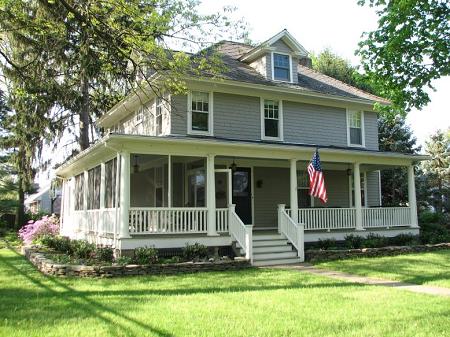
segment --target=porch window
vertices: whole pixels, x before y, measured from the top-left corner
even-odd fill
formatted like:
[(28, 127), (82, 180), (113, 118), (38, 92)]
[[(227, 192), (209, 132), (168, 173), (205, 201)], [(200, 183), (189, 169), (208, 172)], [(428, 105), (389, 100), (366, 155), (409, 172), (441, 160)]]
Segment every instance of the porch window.
[(117, 171), (117, 158), (115, 158), (105, 163), (105, 208), (114, 208), (116, 205), (116, 183), (117, 179), (116, 175)]
[(348, 111), (347, 114), (348, 136), (348, 145), (352, 146), (364, 146), (363, 133), (363, 115), (361, 111)]
[(263, 139), (281, 140), (282, 136), (281, 133), (281, 117), (282, 113), (281, 108), (281, 102), (273, 100), (264, 100), (263, 105)]
[(172, 202), (174, 207), (206, 207), (206, 159), (199, 157), (177, 156), (171, 157), (172, 167), (172, 179), (171, 183), (172, 187)]
[(307, 173), (302, 171), (298, 171), (297, 174), (297, 178), (298, 186), (297, 190), (298, 200), (298, 207), (301, 208), (308, 208), (312, 207), (312, 198), (309, 194), (309, 179)]
[(189, 113), (189, 129), (190, 133), (211, 134), (212, 132), (211, 128), (212, 124), (211, 116), (212, 108), (211, 103), (212, 97), (211, 93), (194, 91), (189, 95), (190, 100)]
[(87, 208), (88, 210), (99, 209), (100, 207), (100, 190), (101, 170), (101, 166), (96, 166), (96, 167), (88, 171), (88, 187), (87, 185), (88, 191)]
[(84, 208), (84, 180), (84, 173), (82, 173), (74, 177), (75, 183), (74, 197), (75, 195), (74, 202), (74, 210), (83, 210)]
[(163, 107), (163, 103), (162, 99), (158, 97), (157, 99), (156, 97), (156, 102), (155, 107), (156, 105), (155, 112), (155, 134), (157, 135), (161, 135), (162, 133), (163, 113), (162, 115)]
[(275, 80), (286, 81), (291, 81), (291, 75), (290, 64), (291, 64), (290, 60), (290, 56), (285, 54), (273, 53), (273, 79)]

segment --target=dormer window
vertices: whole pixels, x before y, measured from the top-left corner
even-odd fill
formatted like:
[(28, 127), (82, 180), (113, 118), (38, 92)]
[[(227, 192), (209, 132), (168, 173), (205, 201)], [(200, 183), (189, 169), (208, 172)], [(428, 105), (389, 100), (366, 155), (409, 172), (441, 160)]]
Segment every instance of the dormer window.
[(291, 82), (291, 59), (290, 55), (277, 53), (273, 53), (273, 78), (274, 80)]

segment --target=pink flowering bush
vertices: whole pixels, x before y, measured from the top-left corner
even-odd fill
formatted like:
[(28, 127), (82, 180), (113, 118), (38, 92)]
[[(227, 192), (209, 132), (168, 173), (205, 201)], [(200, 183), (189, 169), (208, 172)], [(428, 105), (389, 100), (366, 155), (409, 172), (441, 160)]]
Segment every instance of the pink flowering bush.
[(44, 216), (40, 219), (35, 221), (31, 220), (19, 230), (19, 236), (25, 244), (29, 244), (38, 240), (44, 236), (48, 235), (55, 236), (59, 234), (59, 219), (54, 215), (50, 216)]

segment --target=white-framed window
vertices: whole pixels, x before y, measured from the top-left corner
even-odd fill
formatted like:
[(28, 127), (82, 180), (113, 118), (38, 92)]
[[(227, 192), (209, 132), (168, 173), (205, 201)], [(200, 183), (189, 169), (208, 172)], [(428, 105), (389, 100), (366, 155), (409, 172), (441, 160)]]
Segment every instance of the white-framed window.
[(364, 121), (364, 113), (361, 111), (351, 110), (347, 110), (347, 136), (348, 146), (365, 147)]
[[(365, 172), (361, 172), (360, 175), (361, 199), (361, 203), (362, 207), (367, 207), (367, 176)], [(354, 190), (354, 186), (353, 175), (349, 176), (349, 182), (350, 202), (350, 207), (355, 207), (355, 200), (354, 195), (355, 197)]]
[(277, 52), (272, 52), (272, 76), (273, 80), (280, 81), (292, 82), (292, 77), (291, 79), (292, 73), (291, 69), (292, 65), (291, 55)]
[(163, 114), (163, 100), (159, 97), (156, 98), (155, 107), (155, 123), (154, 121), (155, 129), (155, 133), (157, 136), (162, 134)]
[(269, 140), (283, 140), (283, 123), (282, 104), (282, 100), (277, 100), (265, 99), (261, 98), (261, 133), (262, 139)]
[(188, 95), (188, 133), (192, 134), (213, 135), (213, 93), (211, 92), (192, 91)]
[(146, 106), (144, 105), (140, 107), (136, 110), (135, 117), (135, 126), (139, 125), (143, 122), (144, 118), (144, 114), (146, 109)]

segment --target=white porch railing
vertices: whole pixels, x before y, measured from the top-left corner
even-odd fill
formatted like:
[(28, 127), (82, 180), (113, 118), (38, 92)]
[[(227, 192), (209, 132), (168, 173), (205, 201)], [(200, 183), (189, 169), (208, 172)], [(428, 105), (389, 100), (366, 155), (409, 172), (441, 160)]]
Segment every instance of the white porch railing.
[(220, 209), (216, 209), (216, 228), (217, 232), (221, 233), (225, 232), (229, 232), (229, 226), (228, 222), (229, 216), (229, 209), (227, 208), (218, 208)]
[[(328, 231), (338, 229), (352, 229), (356, 228), (356, 208), (306, 208), (304, 209), (298, 209), (298, 215), (299, 223), (303, 223), (306, 230), (326, 230)], [(408, 226), (412, 224), (411, 219), (411, 212), (409, 207), (381, 207), (377, 208), (362, 208), (362, 228), (390, 227), (401, 226)], [(286, 210), (286, 213), (291, 216), (291, 210)]]
[(207, 208), (129, 208), (129, 222), (130, 234), (167, 234), (190, 233), (207, 233)]
[[(110, 234), (114, 234), (114, 227), (116, 211), (114, 208), (107, 208), (103, 209), (87, 210), (86, 212), (85, 225), (83, 229), (88, 233), (99, 234), (99, 235)], [(78, 211), (74, 213), (83, 217), (84, 217), (84, 211)]]
[(253, 258), (252, 247), (253, 243), (252, 232), (253, 225), (245, 225), (236, 213), (235, 210), (235, 205), (230, 205), (229, 212), (229, 231), (231, 236), (238, 242), (241, 247), (245, 252), (245, 257), (253, 263)]
[(411, 212), (410, 207), (384, 207), (380, 208), (362, 208), (362, 220), (364, 228), (387, 227), (404, 226), (408, 226), (412, 225), (411, 216)]
[(281, 234), (285, 235), (287, 239), (288, 239), (297, 250), (299, 259), (304, 262), (304, 225), (301, 223), (298, 224), (287, 214), (284, 203), (278, 206), (278, 228)]

